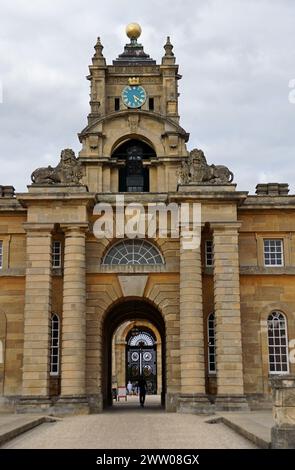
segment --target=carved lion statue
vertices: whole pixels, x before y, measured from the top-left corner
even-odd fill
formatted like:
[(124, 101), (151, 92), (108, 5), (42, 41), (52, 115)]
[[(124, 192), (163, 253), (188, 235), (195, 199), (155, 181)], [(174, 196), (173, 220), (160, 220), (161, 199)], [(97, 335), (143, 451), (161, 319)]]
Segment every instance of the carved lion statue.
[(81, 164), (75, 156), (74, 150), (70, 149), (65, 149), (61, 151), (61, 156), (59, 164), (54, 168), (50, 166), (36, 169), (32, 174), (31, 177), (33, 184), (74, 184), (79, 185), (81, 179), (84, 175), (83, 169)]
[(189, 157), (184, 161), (182, 162), (182, 166), (178, 173), (178, 184), (198, 183), (219, 184), (228, 184), (232, 182), (234, 177), (233, 173), (225, 166), (221, 165), (208, 165), (204, 153), (201, 149), (193, 149), (190, 153)]

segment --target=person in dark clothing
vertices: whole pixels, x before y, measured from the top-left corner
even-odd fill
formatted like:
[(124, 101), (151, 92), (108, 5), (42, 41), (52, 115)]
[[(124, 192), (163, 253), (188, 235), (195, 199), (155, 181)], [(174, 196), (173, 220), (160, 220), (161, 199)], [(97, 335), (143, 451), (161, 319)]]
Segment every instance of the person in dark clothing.
[(140, 405), (143, 407), (145, 402), (146, 390), (147, 384), (145, 378), (142, 376), (141, 375), (138, 381), (139, 397), (140, 401)]

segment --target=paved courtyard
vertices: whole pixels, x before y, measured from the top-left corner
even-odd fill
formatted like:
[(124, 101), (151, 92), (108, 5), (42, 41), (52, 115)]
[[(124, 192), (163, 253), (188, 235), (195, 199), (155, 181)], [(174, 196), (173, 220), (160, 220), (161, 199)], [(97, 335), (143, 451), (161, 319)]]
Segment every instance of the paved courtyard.
[(101, 414), (68, 417), (54, 423), (46, 423), (20, 436), (5, 444), (2, 448), (19, 449), (71, 448), (82, 449), (113, 449), (120, 448), (127, 449), (132, 448), (139, 449), (186, 448), (197, 449), (201, 448), (232, 449), (253, 449), (257, 447), (222, 424), (207, 424), (208, 417), (202, 417), (190, 414), (166, 413), (154, 403), (150, 401), (144, 409), (140, 408), (135, 398), (130, 402), (116, 404), (112, 409)]

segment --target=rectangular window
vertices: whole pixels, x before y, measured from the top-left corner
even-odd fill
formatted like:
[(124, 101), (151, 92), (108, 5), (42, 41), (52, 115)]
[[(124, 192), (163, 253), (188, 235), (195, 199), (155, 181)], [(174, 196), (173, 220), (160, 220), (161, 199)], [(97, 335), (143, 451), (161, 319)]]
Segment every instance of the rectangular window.
[(149, 110), (153, 111), (154, 109), (154, 98), (149, 98)]
[(0, 240), (0, 269), (2, 269), (3, 265), (3, 242), (4, 241)]
[(51, 334), (50, 357), (50, 374), (51, 376), (55, 376), (59, 374), (59, 354), (60, 348), (59, 350), (60, 344), (60, 323), (59, 318), (57, 315), (53, 315), (51, 319)]
[(55, 268), (61, 268), (61, 242), (59, 241), (53, 241), (52, 254), (52, 267)]
[(208, 370), (209, 374), (212, 373), (210, 374), (216, 373), (216, 361), (215, 340), (215, 316), (214, 314), (210, 314), (208, 318)]
[(267, 266), (283, 266), (284, 264), (283, 245), (283, 240), (279, 239), (264, 239), (264, 265)]
[(120, 109), (120, 98), (115, 98), (115, 103), (114, 108), (115, 106), (115, 111), (119, 111)]
[(205, 245), (205, 263), (207, 267), (213, 266), (213, 241), (211, 240), (206, 240)]

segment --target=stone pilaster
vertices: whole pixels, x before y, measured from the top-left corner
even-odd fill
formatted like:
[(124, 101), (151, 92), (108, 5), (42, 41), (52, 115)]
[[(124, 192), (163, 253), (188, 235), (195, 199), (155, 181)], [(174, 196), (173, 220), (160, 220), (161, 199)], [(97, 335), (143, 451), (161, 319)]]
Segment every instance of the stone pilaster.
[[(179, 402), (179, 411), (187, 411), (208, 412), (208, 401), (205, 394), (205, 376), (204, 353), (203, 313), (202, 296), (202, 279), (201, 262), (200, 243), (194, 248), (187, 247), (187, 238), (182, 234), (180, 241), (180, 354), (181, 376), (181, 392)], [(200, 241), (200, 229), (196, 228), (196, 233)]]
[(80, 402), (85, 396), (86, 346), (86, 302), (85, 255), (85, 232), (88, 224), (78, 225), (73, 224), (68, 226), (62, 226), (65, 232), (64, 267), (63, 306), (62, 331), (62, 350), (61, 355), (62, 359), (61, 376), (61, 397), (68, 401), (69, 403)]
[(233, 409), (246, 408), (247, 404), (244, 396), (243, 373), (241, 327), (240, 302), (239, 264), (238, 245), (238, 231), (240, 224), (236, 222), (232, 223), (225, 222), (212, 224), (213, 232), (214, 254), (214, 297), (216, 328), (216, 351), (217, 373), (217, 392), (216, 405), (217, 409), (223, 409), (228, 410)]
[(50, 334), (51, 301), (52, 289), (52, 267), (51, 263), (52, 249), (52, 232), (54, 228), (54, 224), (37, 224), (25, 223), (24, 227), (27, 233), (26, 268), (26, 288), (24, 322), (24, 348), (23, 371), (23, 388), (22, 393), (23, 397), (43, 400), (47, 398), (49, 393), (49, 356)]

